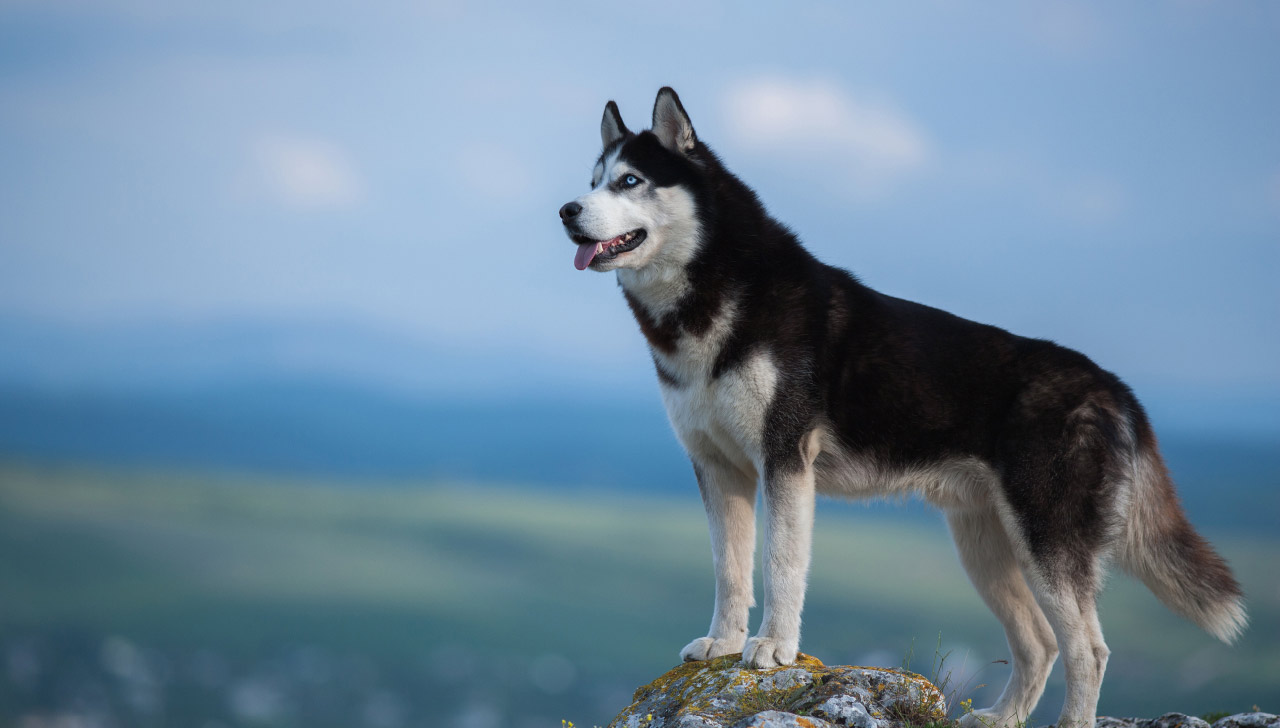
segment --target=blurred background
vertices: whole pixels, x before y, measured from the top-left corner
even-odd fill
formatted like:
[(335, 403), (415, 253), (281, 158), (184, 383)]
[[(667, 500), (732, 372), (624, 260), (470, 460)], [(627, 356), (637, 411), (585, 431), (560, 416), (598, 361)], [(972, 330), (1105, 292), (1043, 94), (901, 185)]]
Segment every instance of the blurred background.
[[(891, 4), (595, 3), (62, 2), (0, 3), (0, 723), (22, 726), (508, 726), (603, 725), (708, 626), (713, 588), (708, 539), (693, 476), (664, 419), (648, 354), (610, 276), (575, 271), (555, 210), (587, 188), (604, 102), (616, 98), (630, 127), (644, 128), (658, 87), (676, 87), (698, 131), (819, 256), (883, 291), (1079, 349), (1127, 379), (1151, 411), (1192, 519), (1232, 561), (1247, 589), (1254, 626), (1232, 649), (1174, 617), (1131, 580), (1117, 576), (1101, 607), (1112, 657), (1100, 711), (1121, 716), (1280, 709), (1280, 293), (1280, 95), (1280, 6), (1267, 2)], [(946, 682), (954, 700), (990, 701), (1008, 675), (1002, 634), (962, 575), (939, 515), (918, 505), (822, 504), (803, 648), (827, 662), (903, 666)], [(1063, 693), (1060, 665), (1035, 722), (1053, 721)]]

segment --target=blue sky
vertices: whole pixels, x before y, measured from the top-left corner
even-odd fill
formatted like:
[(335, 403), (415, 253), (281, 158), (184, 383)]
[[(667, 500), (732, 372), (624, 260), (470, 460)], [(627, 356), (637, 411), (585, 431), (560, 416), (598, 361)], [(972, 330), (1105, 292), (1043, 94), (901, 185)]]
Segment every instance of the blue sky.
[[(700, 134), (824, 260), (853, 270), (875, 288), (1083, 350), (1145, 392), (1244, 402), (1280, 395), (1277, 275), (1280, 271), (1280, 6), (1267, 2), (882, 4), (728, 3), (566, 4), (228, 2), (195, 6), (138, 0), (130, 2), (8, 2), (0, 18), (0, 319), (52, 327), (223, 326), (236, 322), (315, 330), (337, 325), (470, 362), (485, 361), (534, 387), (594, 388), (653, 397), (649, 360), (610, 276), (575, 271), (555, 210), (585, 189), (598, 146), (600, 109), (615, 98), (632, 128), (645, 126), (657, 87), (677, 88)], [(482, 390), (486, 379), (409, 355), (362, 369), (382, 375)], [(310, 349), (319, 369), (348, 367), (342, 345)]]

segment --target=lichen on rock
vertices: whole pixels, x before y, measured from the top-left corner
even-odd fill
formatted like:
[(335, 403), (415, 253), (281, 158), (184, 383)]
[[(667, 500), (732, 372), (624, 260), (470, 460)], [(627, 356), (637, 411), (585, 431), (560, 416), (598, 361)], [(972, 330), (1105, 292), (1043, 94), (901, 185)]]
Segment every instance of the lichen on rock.
[(1126, 718), (1098, 717), (1095, 728), (1210, 728), (1209, 724), (1201, 718), (1190, 716), (1175, 712), (1166, 714), (1154, 719)]
[(869, 697), (864, 693), (855, 695), (846, 694), (834, 696), (817, 705), (811, 710), (811, 715), (825, 719), (829, 722), (851, 728), (884, 728), (886, 721), (872, 717), (866, 706)]
[(1180, 713), (1172, 712), (1153, 719), (1131, 718), (1097, 717), (1096, 728), (1280, 728), (1280, 716), (1261, 712), (1243, 713), (1224, 717), (1210, 724), (1201, 718)]
[(920, 725), (946, 718), (945, 700), (941, 692), (926, 679), (913, 673), (889, 669), (826, 665), (811, 656), (801, 654), (794, 665), (758, 670), (743, 665), (740, 653), (710, 660), (682, 664), (635, 692), (632, 703), (610, 723), (610, 728), (826, 728), (837, 726), (848, 728), (894, 728), (905, 723)]
[[(816, 658), (800, 653), (794, 665), (758, 670), (744, 666), (739, 653), (701, 662), (684, 663), (634, 692), (633, 702), (610, 723), (609, 728), (903, 728), (947, 722), (944, 695), (930, 681), (913, 673), (885, 668), (826, 666)], [(1172, 712), (1153, 719), (1099, 717), (1095, 728), (1280, 728), (1280, 716), (1255, 711), (1224, 717), (1211, 724), (1200, 718)]]
[(1214, 722), (1212, 728), (1280, 728), (1280, 716), (1273, 714), (1254, 711), (1256, 712), (1245, 713), (1224, 717)]

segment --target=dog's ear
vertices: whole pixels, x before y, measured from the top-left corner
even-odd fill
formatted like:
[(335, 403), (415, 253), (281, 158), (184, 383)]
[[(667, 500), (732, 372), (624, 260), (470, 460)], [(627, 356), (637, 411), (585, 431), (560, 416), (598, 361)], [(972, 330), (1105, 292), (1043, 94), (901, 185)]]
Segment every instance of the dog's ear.
[(652, 131), (666, 148), (679, 153), (687, 153), (693, 150), (696, 144), (696, 136), (690, 120), (674, 90), (669, 87), (664, 87), (658, 92), (653, 111)]
[(606, 105), (601, 123), (601, 134), (603, 145), (606, 149), (616, 141), (630, 134), (622, 119), (618, 108), (615, 102), (611, 100)]

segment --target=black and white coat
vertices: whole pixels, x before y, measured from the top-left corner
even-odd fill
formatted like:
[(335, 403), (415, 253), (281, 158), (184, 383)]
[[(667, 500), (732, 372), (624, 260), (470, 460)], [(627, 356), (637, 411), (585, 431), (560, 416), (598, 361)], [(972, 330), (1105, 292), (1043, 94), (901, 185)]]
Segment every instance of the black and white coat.
[[(945, 510), (962, 562), (976, 588), (1004, 626), (1013, 655), (1011, 680), (995, 705), (965, 717), (970, 724), (1015, 725), (1034, 709), (1059, 649), (1066, 665), (1068, 692), (1058, 725), (1092, 726), (1107, 655), (1095, 607), (1105, 561), (1113, 559), (1137, 575), (1168, 605), (1226, 641), (1234, 638), (1246, 624), (1240, 590), (1227, 566), (1192, 529), (1181, 510), (1144, 411), (1128, 386), (1075, 351), (878, 293), (848, 273), (815, 260), (698, 138), (675, 92), (664, 88), (656, 97), (652, 131), (630, 133), (611, 101), (602, 120), (603, 151), (595, 167), (591, 191), (560, 209), (567, 233), (580, 246), (578, 261), (598, 271), (613, 270), (651, 350), (668, 416), (694, 467), (710, 523), (717, 595), (710, 630), (681, 650), (686, 661), (740, 652), (752, 667), (793, 663), (798, 651), (816, 493), (847, 497), (916, 494)], [(748, 638), (758, 486), (765, 506), (764, 607), (760, 630)]]

